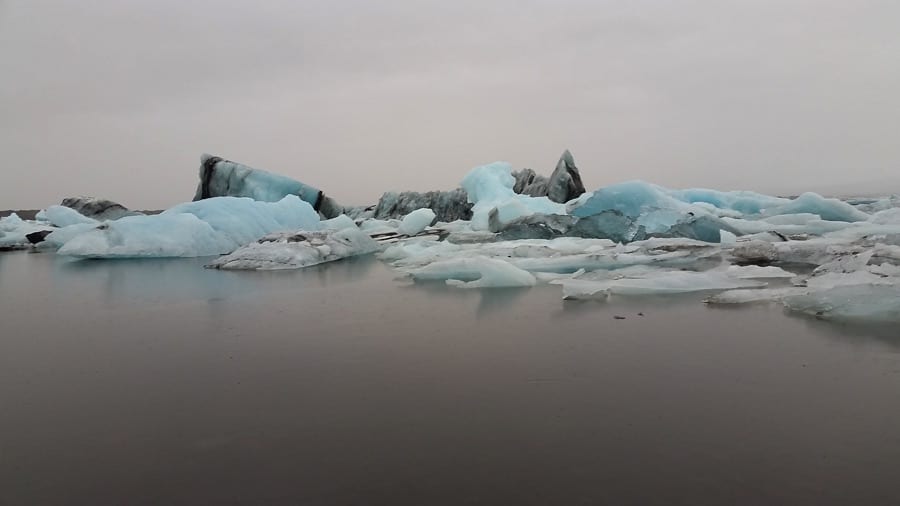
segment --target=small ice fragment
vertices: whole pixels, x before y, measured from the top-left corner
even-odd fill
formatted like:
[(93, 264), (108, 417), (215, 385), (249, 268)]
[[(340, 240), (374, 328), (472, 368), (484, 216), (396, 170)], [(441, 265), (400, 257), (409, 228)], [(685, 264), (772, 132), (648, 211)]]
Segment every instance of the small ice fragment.
[(436, 216), (434, 212), (428, 208), (422, 208), (414, 211), (405, 216), (398, 227), (398, 233), (405, 235), (412, 236), (420, 233), (433, 223)]

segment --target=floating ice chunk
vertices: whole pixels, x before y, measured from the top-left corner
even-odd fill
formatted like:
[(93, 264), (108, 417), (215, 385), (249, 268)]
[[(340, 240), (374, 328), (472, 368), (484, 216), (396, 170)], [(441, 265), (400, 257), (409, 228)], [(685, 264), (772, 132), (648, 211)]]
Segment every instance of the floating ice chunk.
[(569, 204), (570, 213), (588, 222), (584, 225), (580, 224), (575, 228), (591, 234), (592, 227), (612, 238), (620, 238), (625, 241), (642, 239), (645, 235), (659, 235), (671, 237), (688, 237), (709, 242), (719, 242), (721, 229), (732, 233), (739, 232), (709, 210), (710, 204), (696, 205), (674, 198), (671, 190), (640, 181), (630, 181), (605, 187), (583, 196)]
[[(722, 218), (722, 221), (744, 235), (756, 234), (768, 232), (776, 232), (783, 235), (810, 234), (819, 235), (846, 229), (852, 227), (853, 223), (822, 220), (816, 216), (805, 214), (799, 215), (780, 215), (757, 220), (729, 218)], [(782, 217), (789, 218), (780, 223)]]
[(874, 256), (879, 258), (888, 259), (898, 262), (900, 262), (900, 246), (895, 245), (879, 244), (874, 245)]
[(579, 218), (572, 229), (572, 235), (588, 238), (599, 238), (608, 239), (618, 242), (626, 243), (646, 238), (646, 229), (636, 223), (635, 219), (615, 210), (607, 210), (594, 214)]
[(593, 297), (604, 291), (610, 294), (632, 295), (655, 294), (669, 294), (711, 290), (725, 290), (729, 289), (763, 287), (765, 283), (734, 278), (721, 271), (705, 271), (701, 272), (683, 271), (649, 271), (642, 277), (626, 277), (615, 279), (596, 280), (566, 279), (554, 281), (550, 283), (563, 285), (564, 291), (568, 298)]
[(814, 270), (812, 274), (814, 276), (821, 275), (827, 273), (850, 273), (863, 270), (874, 254), (874, 249), (855, 254), (842, 255), (827, 263), (821, 265)]
[(859, 285), (873, 285), (890, 284), (892, 280), (866, 270), (861, 270), (848, 273), (829, 272), (816, 276), (810, 277), (806, 279), (806, 286), (817, 291), (825, 291), (844, 286)]
[(537, 213), (548, 214), (566, 214), (566, 205), (551, 201), (548, 197), (533, 197), (517, 194), (512, 190), (516, 180), (511, 174), (511, 166), (503, 161), (474, 168), (462, 180), (461, 185), (467, 193), (468, 201), (473, 203), (472, 230), (489, 230), (489, 214), (492, 209), (497, 209), (499, 222), (505, 224), (519, 218)]
[(874, 224), (885, 225), (895, 225), (900, 224), (900, 208), (892, 208), (886, 210), (880, 211), (872, 215), (869, 221)]
[(95, 222), (91, 223), (78, 223), (54, 230), (44, 238), (43, 247), (52, 248), (58, 248), (73, 238), (81, 234), (95, 229), (99, 224)]
[(353, 219), (343, 214), (327, 220), (321, 220), (319, 228), (331, 230), (339, 230), (349, 228), (357, 229), (358, 228)]
[(766, 215), (776, 215), (806, 213), (818, 215), (822, 219), (828, 221), (855, 222), (868, 220), (871, 216), (859, 210), (851, 205), (837, 199), (823, 197), (815, 193), (807, 192), (779, 206), (765, 210)]
[(460, 188), (450, 191), (433, 191), (421, 193), (408, 191), (399, 193), (395, 192), (388, 192), (383, 194), (373, 212), (373, 217), (380, 219), (395, 218), (400, 218), (417, 209), (424, 208), (431, 208), (436, 214), (438, 219), (442, 221), (470, 220), (472, 216), (472, 204), (468, 201), (466, 192)]
[(368, 219), (359, 224), (359, 228), (370, 235), (384, 234), (389, 233), (396, 233), (399, 226), (400, 221), (393, 219), (388, 220)]
[(201, 156), (200, 179), (193, 201), (210, 198), (227, 196), (236, 197), (246, 197), (265, 202), (277, 202), (289, 195), (295, 195), (309, 204), (326, 218), (331, 218), (343, 213), (344, 208), (316, 188), (284, 176), (271, 173), (207, 154)]
[(66, 241), (57, 252), (62, 255), (97, 258), (138, 257), (186, 257), (215, 255), (229, 252), (268, 233), (281, 230), (316, 229), (319, 225), (318, 215), (309, 204), (290, 194), (276, 203), (260, 202), (247, 198), (219, 197), (178, 205), (157, 215), (127, 217), (101, 224)]
[(807, 225), (812, 222), (817, 222), (823, 219), (819, 215), (808, 213), (799, 213), (795, 214), (785, 214), (770, 216), (762, 219), (759, 221), (767, 225)]
[(43, 210), (43, 217), (52, 225), (58, 227), (65, 227), (76, 224), (87, 224), (98, 225), (98, 220), (84, 216), (74, 209), (67, 206), (58, 205), (54, 205)]
[(413, 236), (423, 231), (433, 223), (436, 215), (430, 208), (422, 208), (411, 212), (403, 218), (398, 229), (399, 234)]
[(640, 181), (629, 181), (608, 186), (582, 196), (572, 203), (571, 214), (580, 217), (586, 217), (610, 210), (617, 211), (628, 217), (638, 217), (657, 210), (684, 211), (675, 215), (680, 216), (689, 210), (687, 205), (667, 195), (663, 188)]
[(183, 257), (211, 255), (228, 251), (238, 246), (237, 241), (217, 232), (210, 224), (191, 214), (173, 214), (173, 215), (146, 217), (141, 216), (129, 217), (99, 225), (79, 234), (65, 242), (58, 250), (58, 254), (89, 258), (144, 257)]
[(704, 302), (711, 304), (741, 304), (759, 302), (776, 302), (781, 300), (786, 297), (805, 294), (809, 291), (805, 288), (799, 287), (783, 287), (777, 288), (741, 289), (730, 290), (709, 296)]
[(468, 288), (510, 287), (528, 287), (536, 284), (536, 279), (534, 275), (511, 264), (502, 260), (484, 257), (463, 258), (437, 261), (421, 268), (408, 271), (415, 280), (444, 280), (450, 285)]
[(740, 263), (757, 264), (766, 264), (774, 262), (778, 259), (778, 251), (773, 243), (757, 240), (739, 243), (731, 252), (732, 256)]
[(267, 235), (255, 242), (241, 247), (229, 254), (215, 260), (206, 267), (233, 270), (271, 270), (296, 269), (374, 252), (378, 249), (378, 244), (367, 235), (354, 226), (335, 230), (284, 232)]
[(900, 322), (900, 285), (896, 284), (877, 285), (857, 284), (858, 285), (838, 286), (828, 290), (822, 290), (807, 294), (786, 297), (783, 302), (788, 309), (825, 319), (866, 322)]
[(125, 216), (141, 214), (130, 210), (119, 203), (106, 199), (84, 196), (79, 197), (70, 197), (63, 199), (61, 204), (66, 207), (71, 208), (86, 217), (101, 221), (106, 220), (114, 220)]
[(43, 231), (52, 230), (51, 226), (37, 222), (22, 220), (15, 212), (6, 217), (0, 218), (0, 248), (5, 249), (19, 249), (28, 247), (31, 243), (27, 237), (30, 234)]
[(872, 273), (880, 276), (889, 277), (895, 277), (900, 279), (900, 265), (896, 265), (887, 263), (883, 263), (878, 265), (872, 265), (868, 266), (868, 270)]
[(462, 246), (444, 241), (444, 243), (427, 238), (413, 240), (400, 242), (393, 244), (380, 253), (379, 258), (388, 262), (393, 262), (399, 266), (422, 266), (454, 254), (463, 250)]
[(664, 190), (672, 197), (686, 203), (698, 204), (702, 203), (711, 205), (717, 208), (736, 211), (742, 214), (760, 214), (764, 209), (786, 203), (788, 199), (779, 198), (750, 191), (733, 191), (729, 192), (700, 188), (679, 190)]
[(797, 275), (775, 266), (765, 266), (749, 265), (745, 266), (731, 265), (726, 269), (726, 273), (730, 276), (743, 279), (766, 278), (792, 278)]

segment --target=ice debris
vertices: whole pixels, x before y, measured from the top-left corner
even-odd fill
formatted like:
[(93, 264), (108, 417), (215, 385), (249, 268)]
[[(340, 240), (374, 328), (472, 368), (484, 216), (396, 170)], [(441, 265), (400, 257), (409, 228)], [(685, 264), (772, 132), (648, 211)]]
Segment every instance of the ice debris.
[(210, 268), (233, 270), (270, 270), (297, 269), (354, 256), (372, 253), (380, 246), (365, 233), (353, 226), (335, 229), (288, 232), (283, 232), (267, 235), (252, 243), (241, 247), (229, 254), (218, 258), (206, 266)]

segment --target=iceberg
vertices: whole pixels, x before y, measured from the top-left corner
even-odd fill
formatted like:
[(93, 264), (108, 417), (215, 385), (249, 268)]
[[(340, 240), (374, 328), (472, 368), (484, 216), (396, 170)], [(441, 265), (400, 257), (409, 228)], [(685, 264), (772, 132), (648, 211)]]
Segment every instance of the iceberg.
[(505, 162), (497, 162), (474, 168), (464, 177), (461, 184), (467, 195), (468, 201), (473, 204), (472, 230), (489, 230), (489, 219), (491, 211), (496, 209), (498, 223), (505, 224), (520, 218), (538, 213), (567, 215), (564, 204), (556, 203), (545, 197), (533, 197), (517, 194), (513, 190), (515, 179), (511, 173), (511, 166)]
[(98, 224), (98, 220), (83, 215), (73, 208), (69, 206), (59, 205), (55, 205), (47, 208), (42, 211), (42, 217), (52, 226), (61, 228), (77, 224), (89, 224), (94, 225)]
[(201, 158), (200, 178), (193, 201), (216, 197), (245, 197), (264, 202), (277, 202), (289, 195), (293, 195), (308, 203), (326, 218), (332, 218), (342, 213), (343, 208), (331, 199), (325, 196), (321, 190), (287, 177), (257, 169), (205, 153)]
[(141, 214), (130, 210), (124, 206), (114, 201), (92, 197), (80, 196), (82, 197), (69, 197), (62, 200), (61, 205), (74, 210), (83, 216), (97, 220), (114, 220), (125, 216)]
[(513, 188), (515, 193), (536, 197), (548, 197), (552, 202), (565, 203), (585, 193), (585, 188), (581, 179), (580, 173), (569, 150), (565, 150), (557, 163), (556, 167), (549, 178), (536, 174), (532, 169), (524, 169), (512, 173), (515, 180)]
[(372, 253), (378, 249), (378, 243), (354, 226), (328, 230), (285, 232), (267, 235), (257, 241), (241, 247), (229, 254), (215, 260), (205, 267), (232, 270), (270, 270), (297, 269), (350, 257)]
[(720, 242), (722, 230), (734, 234), (741, 233), (705, 208), (678, 200), (668, 193), (666, 189), (640, 181), (631, 181), (608, 186), (584, 195), (569, 205), (571, 214), (586, 221), (580, 228), (593, 231), (594, 237), (603, 234), (618, 241), (627, 242), (652, 237), (685, 237), (711, 242)]
[[(471, 220), (473, 216), (473, 205), (475, 201), (470, 198), (465, 188), (459, 188), (449, 191), (412, 192), (385, 192), (375, 207), (372, 216), (377, 219), (401, 218), (416, 209), (429, 208), (435, 212), (438, 221), (447, 223), (459, 220)], [(511, 192), (528, 197), (544, 197), (553, 202), (564, 203), (584, 193), (584, 188), (579, 171), (570, 152), (566, 150), (560, 158), (555, 169), (549, 178), (536, 174), (531, 168), (509, 173), (512, 178)]]
[(393, 218), (400, 218), (418, 209), (425, 208), (432, 209), (438, 221), (449, 222), (460, 220), (470, 220), (472, 216), (472, 204), (468, 202), (466, 192), (460, 188), (450, 191), (434, 191), (421, 193), (409, 191), (405, 192), (388, 192), (383, 194), (375, 208), (373, 214), (373, 218), (383, 220)]
[(188, 257), (207, 256), (227, 253), (262, 236), (276, 231), (305, 229), (316, 230), (319, 226), (319, 217), (309, 204), (291, 194), (274, 203), (256, 201), (249, 198), (219, 197), (178, 205), (157, 215), (129, 216), (97, 225), (66, 240), (58, 250), (58, 254), (79, 257), (96, 258), (163, 257)]

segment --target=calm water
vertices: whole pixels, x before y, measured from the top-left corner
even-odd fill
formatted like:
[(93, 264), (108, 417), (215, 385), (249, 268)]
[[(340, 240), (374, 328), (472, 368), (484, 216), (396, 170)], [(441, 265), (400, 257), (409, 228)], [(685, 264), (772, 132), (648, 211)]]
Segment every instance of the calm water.
[(366, 259), (295, 272), (233, 273), (201, 269), (203, 260), (65, 261), (50, 254), (6, 253), (0, 261), (0, 505), (409, 504), (900, 504), (900, 333), (896, 327), (856, 328), (787, 316), (776, 307), (708, 308), (699, 303), (702, 295), (671, 299), (627, 299), (610, 302), (562, 302), (559, 287), (546, 286), (528, 290), (469, 291), (437, 285), (405, 286), (377, 261)]

